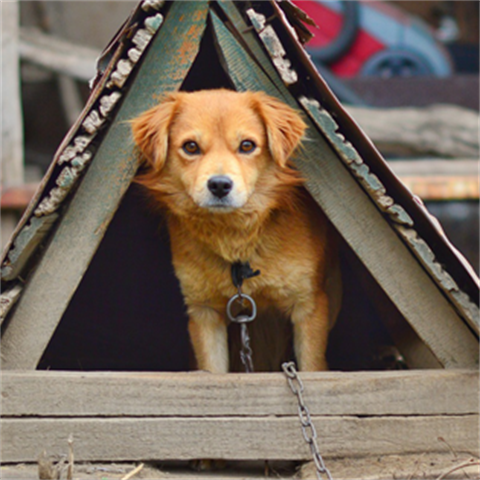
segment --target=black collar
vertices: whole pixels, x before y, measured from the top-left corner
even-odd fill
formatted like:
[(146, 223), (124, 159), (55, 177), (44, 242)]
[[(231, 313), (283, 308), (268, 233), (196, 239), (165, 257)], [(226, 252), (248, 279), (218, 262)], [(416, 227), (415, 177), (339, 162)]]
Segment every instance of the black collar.
[(253, 270), (248, 262), (244, 262), (236, 261), (231, 266), (231, 275), (233, 284), (237, 288), (241, 288), (244, 280), (260, 275), (260, 270)]

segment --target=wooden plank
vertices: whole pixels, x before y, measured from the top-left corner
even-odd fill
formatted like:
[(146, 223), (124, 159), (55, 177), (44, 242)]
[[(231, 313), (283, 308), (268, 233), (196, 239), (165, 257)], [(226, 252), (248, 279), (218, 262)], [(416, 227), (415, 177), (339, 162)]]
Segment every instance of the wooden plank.
[(39, 65), (42, 67), (55, 72), (68, 75), (76, 79), (87, 82), (95, 76), (96, 70), (95, 66), (97, 58), (101, 52), (96, 49), (73, 43), (57, 36), (47, 34), (35, 28), (24, 27), (20, 29), (20, 41), (19, 46), (20, 54), (23, 60)]
[(456, 158), (461, 157), (478, 159), (480, 152), (478, 133), (478, 112), (454, 105), (434, 105), (427, 107), (417, 108), (413, 107), (391, 108), (368, 108), (349, 106), (347, 110), (382, 152), (399, 152), (405, 155), (420, 155), (431, 154), (437, 156)]
[(13, 306), (18, 300), (24, 287), (18, 283), (7, 289), (3, 289), (0, 298), (0, 325), (2, 324), (6, 317), (8, 313)]
[[(246, 49), (250, 53), (249, 60), (257, 60), (256, 65), (268, 78), (276, 87), (279, 95), (284, 95), (285, 91), (284, 85), (273, 64), (270, 61), (264, 62), (258, 60), (264, 58), (263, 47), (258, 41), (257, 34), (250, 26), (246, 24), (235, 3), (228, 0), (220, 0), (218, 5), (228, 17), (232, 25), (231, 33), (236, 36), (237, 40), (244, 42)], [(218, 17), (214, 14), (211, 15), (216, 25), (216, 31), (222, 36), (221, 28), (225, 26), (220, 22)]]
[(479, 168), (478, 160), (453, 159), (449, 160), (421, 159), (413, 159), (411, 160), (393, 160), (388, 163), (393, 171), (412, 192), (424, 200), (478, 200), (480, 195)]
[(162, 92), (178, 89), (197, 54), (201, 37), (205, 28), (208, 2), (175, 2), (170, 9), (167, 19), (150, 46), (135, 80), (127, 94), (114, 123), (110, 128), (80, 186), (63, 216), (56, 232), (31, 278), (2, 337), (3, 369), (35, 369), (44, 351), (102, 238), (119, 204), (135, 173), (137, 166), (128, 121), (156, 103)]
[[(168, 460), (186, 460), (204, 458), (247, 460), (306, 460), (312, 457), (302, 435), (297, 414), (290, 417), (242, 417), (186, 418), (176, 417), (154, 418), (81, 418), (45, 419), (31, 418), (2, 420), (2, 462), (22, 462), (35, 461), (41, 451), (64, 451), (67, 438), (72, 434), (75, 442), (75, 461)], [(418, 453), (445, 451), (445, 443), (455, 452), (478, 452), (478, 415), (463, 416), (365, 417), (311, 417), (318, 432), (318, 444), (323, 456), (349, 456)]]
[[(295, 412), (294, 398), (282, 373), (212, 375), (204, 372), (178, 373), (71, 372), (42, 371), (30, 372), (14, 372), (4, 371), (2, 375), (2, 416), (66, 417), (103, 416), (243, 416), (290, 415)], [(366, 415), (373, 416), (396, 415), (423, 415), (460, 414), (465, 415), (478, 413), (479, 374), (475, 370), (413, 370), (405, 371), (343, 373), (339, 372), (302, 372), (301, 377), (305, 386), (305, 398), (313, 415)]]
[[(243, 49), (224, 24), (213, 11), (210, 13), (214, 27), (215, 35), (221, 47), (220, 52), (223, 56), (228, 69), (228, 73), (238, 91), (243, 91), (250, 90), (257, 91), (262, 90), (287, 102), (288, 102), (288, 96), (282, 88), (281, 81), (277, 75), (277, 81), (272, 80), (262, 68), (259, 63), (255, 62), (246, 50)], [(270, 75), (276, 74), (271, 67), (268, 71)], [(261, 54), (261, 50), (258, 50), (258, 54)], [(264, 65), (269, 65), (266, 61)]]
[[(20, 82), (20, 68), (18, 48), (19, 14), (19, 0), (14, 0), (10, 2), (2, 2), (1, 11), (1, 68), (2, 76), (0, 98), (1, 124), (1, 138), (2, 156), (0, 177), (2, 189), (23, 184), (24, 178), (23, 149), (23, 133)], [(3, 212), (1, 217), (0, 240), (0, 249), (4, 248), (15, 229), (19, 216), (14, 212)]]
[[(329, 144), (311, 120), (307, 119), (308, 128), (307, 136), (308, 140), (294, 161), (307, 180), (308, 189), (330, 220), (354, 251), (398, 309), (445, 367), (468, 368), (478, 366), (478, 344), (476, 338), (413, 255), (385, 219), (383, 214), (367, 195), (365, 191), (347, 170)], [(262, 90), (271, 95), (278, 95), (267, 77), (245, 53), (242, 47), (220, 22), (214, 22), (218, 40), (231, 77), (238, 89)], [(281, 97), (297, 109), (297, 104), (285, 88)], [(265, 56), (257, 59), (262, 63), (271, 61)]]
[(56, 212), (39, 218), (33, 216), (30, 221), (15, 239), (7, 262), (2, 266), (1, 271), (2, 281), (12, 281), (19, 276), (32, 254), (48, 233), (50, 229), (59, 216)]
[(401, 177), (418, 177), (422, 176), (429, 177), (433, 175), (444, 176), (448, 177), (453, 176), (461, 176), (478, 178), (479, 170), (479, 163), (477, 158), (476, 160), (461, 158), (450, 159), (430, 158), (420, 157), (422, 158), (402, 159), (389, 160), (387, 164), (391, 167), (395, 174)]

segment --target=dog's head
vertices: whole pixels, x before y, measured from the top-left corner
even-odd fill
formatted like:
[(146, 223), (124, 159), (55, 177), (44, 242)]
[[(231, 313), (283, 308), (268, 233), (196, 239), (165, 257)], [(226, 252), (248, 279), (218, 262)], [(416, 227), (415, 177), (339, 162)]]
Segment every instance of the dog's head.
[(262, 195), (272, 196), (272, 192), (281, 190), (281, 184), (299, 184), (299, 179), (287, 162), (303, 136), (306, 126), (299, 114), (283, 103), (261, 92), (247, 92), (241, 93), (225, 90), (207, 90), (192, 93), (180, 92), (171, 94), (159, 105), (147, 111), (131, 123), (135, 142), (140, 150), (147, 170), (138, 180), (156, 193), (160, 200), (175, 210), (205, 209), (211, 212), (229, 212), (233, 210), (258, 206)]

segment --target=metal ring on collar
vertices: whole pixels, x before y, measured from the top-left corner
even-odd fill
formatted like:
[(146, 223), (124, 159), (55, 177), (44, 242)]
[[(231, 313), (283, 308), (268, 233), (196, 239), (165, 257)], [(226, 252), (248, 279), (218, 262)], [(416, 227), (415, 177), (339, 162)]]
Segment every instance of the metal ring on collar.
[[(243, 294), (236, 294), (230, 298), (226, 309), (227, 315), (230, 321), (238, 323), (246, 323), (251, 321), (255, 319), (257, 311), (256, 303), (251, 297), (247, 295), (242, 293)], [(250, 315), (239, 315), (238, 317), (234, 317), (231, 311), (231, 308), (234, 302), (239, 299), (241, 300), (246, 299), (250, 303), (252, 311)]]

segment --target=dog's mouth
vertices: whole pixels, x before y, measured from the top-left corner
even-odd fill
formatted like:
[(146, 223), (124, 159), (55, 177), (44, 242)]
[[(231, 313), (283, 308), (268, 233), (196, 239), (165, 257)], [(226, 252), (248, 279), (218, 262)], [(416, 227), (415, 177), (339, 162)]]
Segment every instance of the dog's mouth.
[(207, 202), (201, 203), (199, 206), (213, 212), (223, 213), (227, 213), (238, 209), (242, 205), (237, 205), (228, 197), (220, 199), (213, 197), (215, 198), (210, 198)]
[(215, 176), (210, 178), (200, 194), (194, 200), (197, 205), (202, 208), (212, 212), (227, 213), (243, 207), (246, 201), (246, 195), (242, 193), (235, 188), (235, 183), (227, 176)]

